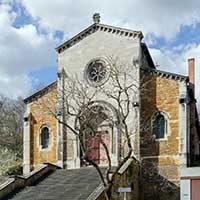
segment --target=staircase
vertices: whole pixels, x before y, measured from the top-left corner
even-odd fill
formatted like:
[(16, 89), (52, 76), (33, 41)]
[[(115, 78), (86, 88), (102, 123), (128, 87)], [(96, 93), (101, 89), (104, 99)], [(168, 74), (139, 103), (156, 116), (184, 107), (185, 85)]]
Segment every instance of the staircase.
[(39, 182), (34, 184), (35, 185), (28, 186), (18, 191), (13, 193), (4, 199), (6, 200), (10, 199), (15, 200), (86, 200), (91, 194), (100, 184), (100, 180), (99, 176), (94, 168), (90, 167), (70, 170), (61, 169), (57, 170)]

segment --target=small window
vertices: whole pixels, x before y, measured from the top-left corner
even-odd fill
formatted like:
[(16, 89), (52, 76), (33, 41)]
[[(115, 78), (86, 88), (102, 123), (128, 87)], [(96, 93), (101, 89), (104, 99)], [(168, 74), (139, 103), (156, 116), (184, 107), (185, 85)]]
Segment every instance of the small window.
[(47, 127), (43, 127), (41, 130), (41, 136), (40, 134), (41, 140), (40, 139), (41, 143), (41, 148), (44, 149), (48, 148), (49, 146), (49, 136), (50, 138), (49, 128)]
[(166, 120), (163, 114), (159, 113), (157, 113), (154, 119), (153, 124), (153, 132), (156, 137), (156, 139), (161, 139), (165, 138), (165, 133), (166, 135), (167, 129), (166, 131), (167, 127)]

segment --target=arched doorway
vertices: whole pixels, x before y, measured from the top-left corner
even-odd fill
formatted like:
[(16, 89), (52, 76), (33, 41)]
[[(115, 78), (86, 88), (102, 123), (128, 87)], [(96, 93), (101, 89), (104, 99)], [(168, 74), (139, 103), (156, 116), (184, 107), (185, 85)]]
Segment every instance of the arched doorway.
[[(108, 165), (108, 157), (107, 152), (108, 152), (113, 166), (117, 165), (118, 161), (118, 153), (119, 155), (118, 146), (120, 138), (118, 132), (119, 134), (119, 124), (118, 120), (117, 113), (113, 107), (111, 109), (111, 105), (104, 102), (94, 102), (89, 108), (83, 118), (79, 123), (81, 130), (81, 139), (84, 146), (85, 154), (88, 159), (94, 162), (99, 165)], [(80, 151), (81, 166), (89, 164), (85, 162), (82, 158), (83, 153)]]

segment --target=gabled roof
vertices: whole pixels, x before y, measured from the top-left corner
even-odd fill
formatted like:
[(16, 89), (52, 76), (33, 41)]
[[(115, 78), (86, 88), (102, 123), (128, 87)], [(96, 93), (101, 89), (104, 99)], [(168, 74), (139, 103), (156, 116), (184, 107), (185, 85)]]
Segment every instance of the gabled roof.
[(57, 86), (57, 81), (54, 81), (54, 82), (50, 84), (47, 86), (46, 86), (33, 94), (23, 100), (25, 104), (32, 102), (33, 101), (40, 96), (45, 94), (49, 92), (47, 91), (50, 91), (52, 88)]
[(141, 70), (148, 74), (156, 74), (154, 75), (169, 79), (177, 80), (182, 81), (189, 82), (189, 77), (187, 76), (182, 75), (173, 73), (160, 70), (152, 68), (140, 67)]
[(137, 37), (141, 39), (143, 38), (143, 35), (141, 31), (134, 31), (129, 29), (119, 28), (121, 27), (116, 27), (108, 25), (97, 23), (95, 23), (90, 26), (73, 37), (56, 48), (56, 50), (59, 54), (60, 53), (69, 48), (83, 39), (88, 36), (92, 34), (97, 31), (107, 32), (113, 34), (120, 35), (126, 37), (134, 38)]

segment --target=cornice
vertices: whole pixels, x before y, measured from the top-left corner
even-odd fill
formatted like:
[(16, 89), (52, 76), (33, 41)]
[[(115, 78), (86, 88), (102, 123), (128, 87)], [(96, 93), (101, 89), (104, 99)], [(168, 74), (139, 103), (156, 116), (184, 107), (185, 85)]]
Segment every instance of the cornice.
[(93, 24), (84, 30), (73, 37), (69, 40), (65, 42), (56, 48), (56, 50), (59, 54), (60, 53), (69, 48), (83, 39), (97, 31), (107, 32), (111, 34), (119, 35), (125, 37), (134, 38), (138, 38), (142, 39), (143, 37), (143, 35), (141, 31), (135, 31), (128, 29), (116, 27), (108, 25), (96, 23)]
[(25, 104), (31, 103), (33, 101), (39, 97), (41, 97), (43, 95), (48, 93), (52, 88), (57, 86), (57, 81), (54, 81), (54, 82), (45, 87), (38, 91), (28, 97), (24, 99), (23, 100)]
[(150, 75), (154, 75), (168, 79), (176, 80), (177, 81), (182, 81), (189, 82), (189, 77), (187, 76), (182, 75), (173, 73), (160, 70), (149, 68), (141, 67), (140, 69), (144, 71), (146, 73)]

